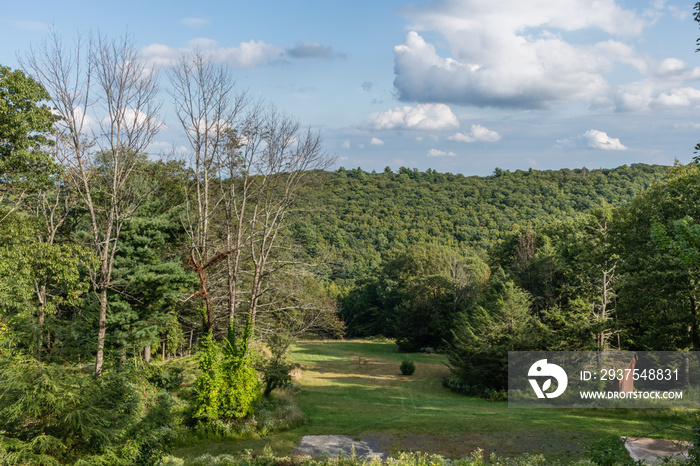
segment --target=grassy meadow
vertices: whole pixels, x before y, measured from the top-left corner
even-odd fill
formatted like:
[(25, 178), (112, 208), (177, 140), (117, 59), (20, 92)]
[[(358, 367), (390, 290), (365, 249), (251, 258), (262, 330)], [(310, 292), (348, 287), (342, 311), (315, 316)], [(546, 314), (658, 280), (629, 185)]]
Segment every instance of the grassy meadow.
[[(245, 450), (262, 451), (268, 444), (277, 455), (289, 455), (303, 435), (343, 434), (359, 439), (373, 438), (391, 452), (417, 450), (459, 458), (481, 447), (487, 455), (493, 452), (501, 456), (538, 453), (549, 459), (569, 460), (583, 457), (587, 447), (595, 445), (598, 440), (614, 436), (640, 436), (649, 434), (663, 426), (687, 424), (684, 413), (654, 410), (634, 411), (622, 409), (608, 410), (576, 409), (509, 409), (506, 402), (494, 402), (455, 394), (442, 386), (441, 379), (448, 372), (445, 357), (437, 354), (400, 354), (393, 342), (355, 341), (307, 341), (296, 344), (289, 357), (301, 367), (294, 372), (296, 387), (291, 394), (309, 420), (299, 428), (257, 439), (219, 442), (204, 442), (177, 449), (174, 454), (185, 459), (191, 459), (203, 454), (241, 453)], [(415, 362), (416, 370), (413, 376), (402, 376), (399, 370), (400, 362), (407, 357)], [(671, 437), (680, 435), (680, 431), (671, 429), (657, 432), (650, 436)]]

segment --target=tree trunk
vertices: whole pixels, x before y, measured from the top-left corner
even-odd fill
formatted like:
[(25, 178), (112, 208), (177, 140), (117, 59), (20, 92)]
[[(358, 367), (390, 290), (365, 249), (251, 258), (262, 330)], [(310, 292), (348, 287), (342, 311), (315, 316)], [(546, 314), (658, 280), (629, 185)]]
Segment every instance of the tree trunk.
[(106, 330), (107, 297), (107, 290), (104, 286), (100, 291), (100, 309), (98, 327), (98, 335), (96, 359), (95, 370), (95, 375), (97, 376), (101, 375), (104, 361), (104, 349)]

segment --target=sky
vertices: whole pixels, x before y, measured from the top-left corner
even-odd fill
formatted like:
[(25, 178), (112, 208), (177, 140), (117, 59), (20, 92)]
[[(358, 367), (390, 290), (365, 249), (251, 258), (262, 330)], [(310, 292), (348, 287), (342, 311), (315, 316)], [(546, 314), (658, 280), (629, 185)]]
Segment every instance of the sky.
[[(27, 3), (3, 1), (0, 23), (0, 65), (16, 68), (31, 45), (40, 43), (51, 26), (69, 43), (81, 32), (97, 30), (114, 38), (131, 33), (143, 57), (165, 69), (174, 57), (196, 48), (204, 50), (217, 62), (230, 68), (240, 89), (265, 100), (323, 135), (325, 151), (337, 157), (336, 166), (382, 171), (387, 165), (396, 171), (401, 166), (472, 175), (490, 175), (496, 167), (507, 169), (611, 168), (632, 163), (665, 164), (688, 163), (700, 138), (700, 54), (694, 53), (700, 30), (693, 18), (693, 3), (673, 0), (434, 0), (428, 1), (376, 0), (140, 1), (101, 2), (38, 0)], [(168, 81), (162, 78), (162, 120), (165, 124), (152, 150), (185, 144), (166, 91)]]

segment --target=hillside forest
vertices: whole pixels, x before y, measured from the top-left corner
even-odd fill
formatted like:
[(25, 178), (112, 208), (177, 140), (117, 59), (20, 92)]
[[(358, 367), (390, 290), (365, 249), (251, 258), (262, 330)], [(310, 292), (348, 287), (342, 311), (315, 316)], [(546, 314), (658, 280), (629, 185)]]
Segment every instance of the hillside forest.
[[(383, 337), (394, 339), (400, 352), (446, 352), (452, 372), (444, 384), (470, 396), (504, 389), (508, 350), (602, 350), (607, 349), (700, 351), (699, 283), (700, 277), (700, 164), (653, 166), (638, 164), (616, 168), (510, 171), (497, 168), (488, 178), (390, 167), (379, 173), (335, 167), (318, 134), (303, 128), (296, 120), (238, 90), (229, 72), (198, 53), (184, 56), (161, 76), (143, 65), (130, 38), (112, 39), (97, 34), (66, 46), (55, 34), (27, 54), (21, 70), (0, 68), (0, 463), (17, 464), (156, 464), (178, 435), (207, 435), (248, 419), (279, 389), (290, 385), (293, 366), (284, 356), (297, 338)], [(188, 151), (162, 154), (148, 152), (161, 126), (159, 80), (165, 81)], [(184, 382), (176, 361), (196, 358), (196, 378), (174, 395), (172, 391)]]

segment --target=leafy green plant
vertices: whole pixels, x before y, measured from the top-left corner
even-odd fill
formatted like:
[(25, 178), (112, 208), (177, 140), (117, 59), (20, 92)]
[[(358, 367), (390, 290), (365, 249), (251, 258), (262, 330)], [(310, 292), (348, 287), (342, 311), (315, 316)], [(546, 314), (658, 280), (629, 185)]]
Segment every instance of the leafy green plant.
[(40, 362), (30, 357), (18, 355), (11, 358), (0, 358), (0, 425), (0, 464), (71, 464), (81, 460), (88, 464), (112, 464), (116, 465), (155, 464), (163, 454), (169, 442), (160, 428), (171, 424), (170, 401), (167, 393), (157, 391), (132, 370), (120, 371), (106, 371), (97, 379), (76, 367)]
[(263, 377), (264, 388), (263, 395), (266, 398), (270, 397), (273, 390), (278, 389), (282, 389), (290, 387), (292, 383), (291, 371), (297, 367), (297, 365), (283, 360), (275, 359), (271, 359), (264, 362), (260, 367)]
[(698, 414), (692, 429), (693, 434), (688, 454), (688, 464), (696, 465), (700, 465), (700, 414)]
[(400, 366), (401, 373), (404, 375), (412, 375), (415, 371), (415, 364), (411, 361), (407, 359), (403, 360)]
[(252, 366), (245, 347), (246, 338), (241, 339), (242, 343), (239, 347), (233, 338), (224, 339), (220, 344), (216, 343), (210, 333), (203, 338), (199, 359), (199, 367), (202, 371), (196, 382), (194, 405), (195, 405), (194, 417), (201, 420), (212, 421), (218, 419), (234, 419), (244, 417), (251, 413), (255, 403), (260, 397), (260, 388), (257, 373)]
[(482, 385), (469, 385), (456, 375), (452, 373), (442, 379), (442, 385), (452, 391), (460, 394), (482, 398), (492, 401), (508, 401), (508, 392), (504, 390), (499, 390), (491, 388), (488, 388)]
[(146, 371), (146, 379), (151, 383), (157, 387), (168, 391), (173, 390), (181, 385), (184, 381), (183, 368), (171, 366), (149, 365)]
[(635, 466), (633, 465), (641, 466), (642, 462), (632, 460), (625, 447), (625, 440), (619, 437), (609, 437), (598, 441), (596, 445), (587, 449), (588, 456), (594, 463), (600, 466)]

